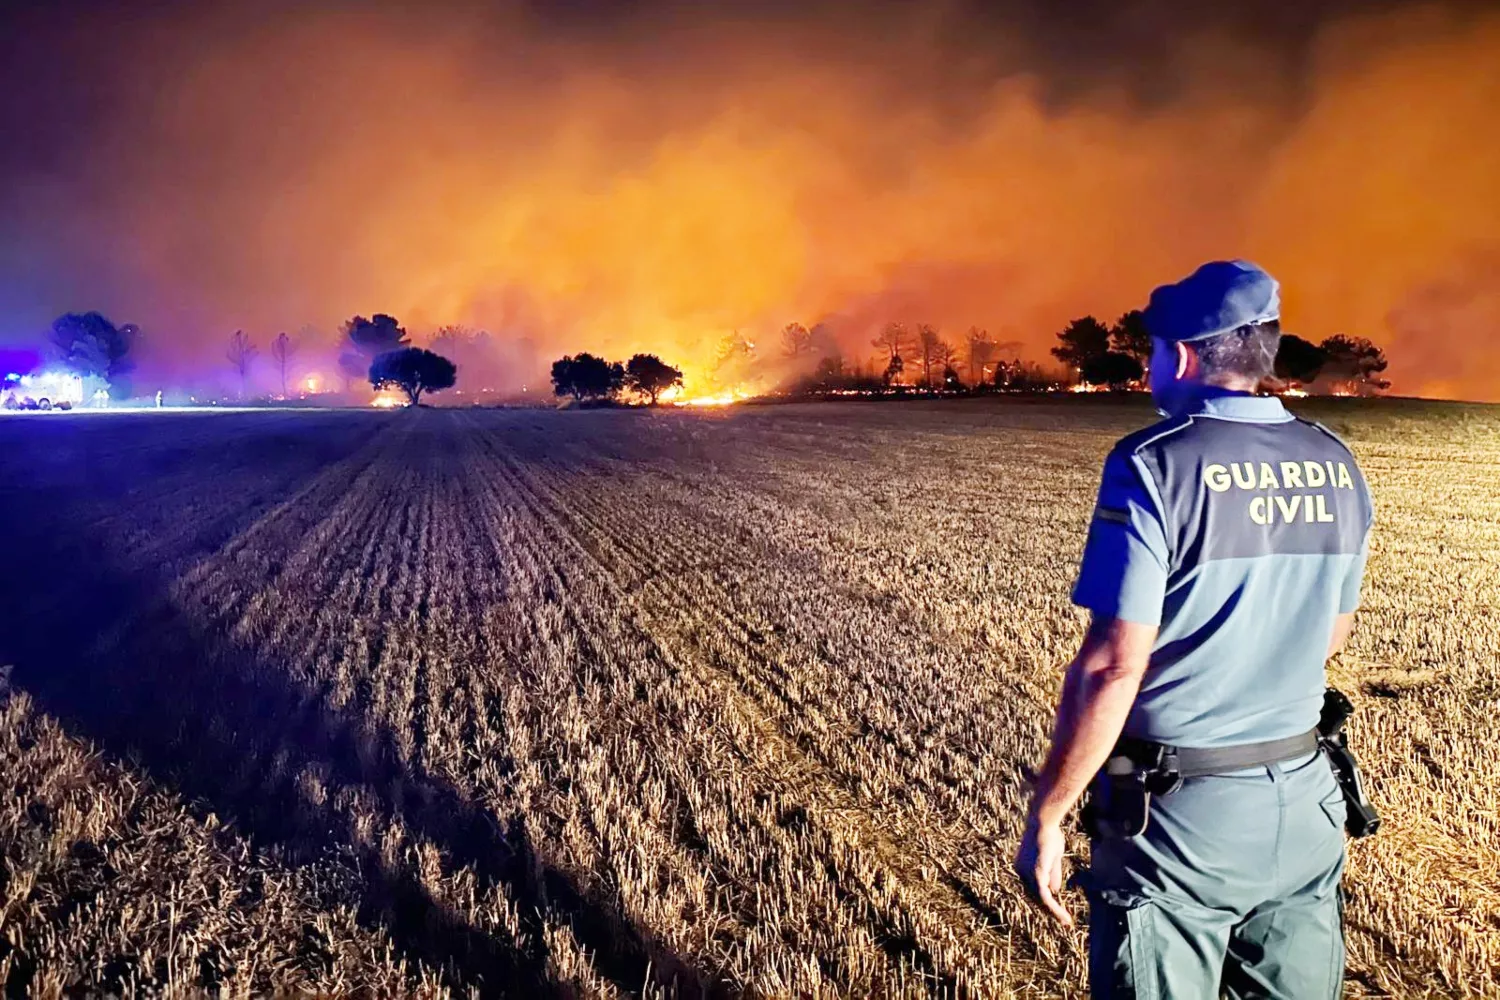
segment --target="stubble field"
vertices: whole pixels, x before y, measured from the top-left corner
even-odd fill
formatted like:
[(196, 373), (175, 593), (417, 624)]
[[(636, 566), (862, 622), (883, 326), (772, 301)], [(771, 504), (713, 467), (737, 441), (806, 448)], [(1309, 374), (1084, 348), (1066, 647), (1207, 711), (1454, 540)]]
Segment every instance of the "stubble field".
[[(210, 991), (238, 997), (277, 991), (370, 996), (1076, 997), (1083, 989), (1082, 933), (1059, 934), (1024, 905), (1008, 867), (1060, 677), (1084, 624), (1067, 599), (1104, 452), (1117, 436), (1151, 419), (1143, 405), (1005, 401), (748, 407), (719, 412), (448, 411), (36, 416), (0, 420), (0, 981), (9, 996)], [(1376, 492), (1378, 521), (1364, 611), (1332, 678), (1356, 698), (1354, 737), (1387, 824), (1381, 837), (1354, 845), (1347, 886), (1352, 996), (1500, 995), (1500, 410), (1390, 402), (1315, 409), (1351, 442)]]

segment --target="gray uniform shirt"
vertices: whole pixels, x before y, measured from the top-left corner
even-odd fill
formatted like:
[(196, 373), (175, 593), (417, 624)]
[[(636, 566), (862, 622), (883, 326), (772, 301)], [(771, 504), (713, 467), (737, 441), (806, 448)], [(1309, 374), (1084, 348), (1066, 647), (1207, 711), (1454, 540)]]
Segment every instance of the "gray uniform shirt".
[(1288, 414), (1279, 399), (1212, 391), (1189, 412), (1123, 438), (1109, 456), (1072, 600), (1098, 616), (1160, 626), (1149, 667), (1124, 731), (1131, 736), (1184, 747), (1220, 747), (1282, 738), (1305, 732), (1317, 723), (1325, 684), (1324, 663), (1336, 616), (1356, 609), (1374, 513), (1367, 486), (1349, 449), (1327, 429)]

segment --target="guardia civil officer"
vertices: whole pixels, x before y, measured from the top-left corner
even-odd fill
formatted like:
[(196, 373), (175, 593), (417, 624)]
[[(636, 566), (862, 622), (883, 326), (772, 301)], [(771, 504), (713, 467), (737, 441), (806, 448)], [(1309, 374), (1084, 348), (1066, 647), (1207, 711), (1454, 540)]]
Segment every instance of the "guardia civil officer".
[(1325, 659), (1339, 649), (1353, 626), (1373, 509), (1354, 456), (1332, 433), (1289, 414), (1277, 398), (1252, 394), (1271, 371), (1280, 339), (1278, 283), (1253, 263), (1207, 263), (1186, 279), (1154, 290), (1144, 319), (1154, 341), (1149, 384), (1165, 420), (1121, 440), (1107, 458), (1073, 599), (1092, 614), (1086, 638), (1066, 674), (1049, 758), (1040, 773), (1016, 867), (1034, 900), (1063, 925), (1072, 920), (1058, 899), (1063, 879), (1064, 820), (1089, 786), (1090, 867), (1077, 877), (1089, 897), (1090, 980), (1094, 997), (1210, 998), (1214, 996), (1331, 999), (1341, 990), (1344, 956), (1339, 887), (1344, 857), (1345, 797), (1315, 737), (1325, 690)]

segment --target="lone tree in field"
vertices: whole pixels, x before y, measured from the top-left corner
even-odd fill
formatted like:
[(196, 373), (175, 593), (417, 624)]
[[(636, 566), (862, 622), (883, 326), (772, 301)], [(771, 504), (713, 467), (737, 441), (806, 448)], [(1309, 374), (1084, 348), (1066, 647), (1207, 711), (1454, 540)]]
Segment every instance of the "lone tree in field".
[(248, 372), (253, 361), (259, 352), (250, 337), (242, 330), (237, 330), (230, 338), (226, 357), (233, 369), (237, 372), (240, 384), (239, 397), (242, 401), (246, 397)]
[(635, 354), (625, 365), (625, 385), (634, 392), (649, 397), (651, 406), (656, 406), (660, 394), (672, 387), (682, 385), (682, 371), (665, 363), (653, 354)]
[(1389, 366), (1383, 350), (1367, 339), (1336, 335), (1323, 340), (1320, 347), (1327, 358), (1320, 374), (1337, 383), (1342, 390), (1353, 393), (1368, 393), (1388, 389), (1391, 383), (1381, 375)]
[(376, 357), (370, 366), (368, 374), (371, 385), (377, 389), (392, 387), (401, 389), (407, 396), (410, 404), (414, 406), (419, 404), (423, 391), (438, 391), (455, 385), (457, 367), (452, 361), (432, 351), (411, 347), (407, 347), (384, 353)]
[(132, 323), (118, 327), (97, 311), (81, 314), (65, 314), (54, 321), (49, 332), (49, 339), (61, 365), (83, 378), (94, 378), (107, 383), (117, 397), (128, 396), (128, 375), (135, 368), (129, 354), (139, 335), (139, 329)]
[(1112, 389), (1122, 389), (1129, 383), (1138, 381), (1144, 377), (1144, 369), (1140, 361), (1131, 355), (1121, 352), (1112, 351), (1086, 360), (1080, 371), (1081, 379), (1087, 383), (1108, 385)]
[(1110, 350), (1110, 330), (1096, 318), (1090, 315), (1072, 321), (1065, 330), (1057, 334), (1059, 344), (1051, 349), (1052, 356), (1079, 371), (1089, 360), (1103, 355)]
[(295, 344), (286, 332), (281, 332), (271, 343), (271, 354), (278, 367), (281, 385), (281, 395), (284, 400), (288, 395), (287, 381), (287, 374), (290, 361), (296, 350)]
[(1275, 360), (1275, 375), (1280, 379), (1305, 385), (1316, 380), (1328, 359), (1328, 355), (1321, 347), (1295, 335), (1282, 336)]
[(1131, 310), (1120, 316), (1110, 331), (1110, 350), (1116, 353), (1127, 355), (1135, 359), (1145, 369), (1149, 364), (1152, 351), (1151, 336), (1145, 325), (1142, 310)]
[(565, 356), (552, 364), (551, 375), (555, 396), (569, 396), (580, 402), (586, 399), (601, 399), (614, 397), (625, 384), (625, 368), (618, 362), (612, 363), (586, 352), (573, 356)]

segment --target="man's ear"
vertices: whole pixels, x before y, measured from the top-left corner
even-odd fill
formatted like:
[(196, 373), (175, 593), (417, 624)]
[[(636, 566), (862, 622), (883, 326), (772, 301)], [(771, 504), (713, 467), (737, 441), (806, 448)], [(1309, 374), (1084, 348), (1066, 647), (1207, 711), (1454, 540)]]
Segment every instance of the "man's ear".
[(1175, 377), (1179, 380), (1189, 377), (1196, 376), (1198, 365), (1197, 353), (1185, 343), (1180, 341), (1175, 343), (1177, 358), (1176, 373)]

